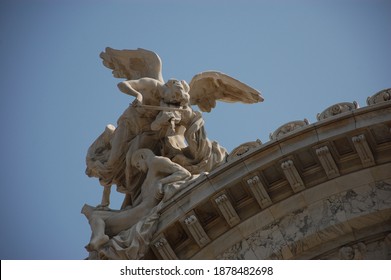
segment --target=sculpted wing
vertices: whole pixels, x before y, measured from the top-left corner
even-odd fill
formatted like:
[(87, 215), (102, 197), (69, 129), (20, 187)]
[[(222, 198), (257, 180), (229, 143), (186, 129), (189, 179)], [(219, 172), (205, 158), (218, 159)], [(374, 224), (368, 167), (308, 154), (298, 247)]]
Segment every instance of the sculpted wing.
[(256, 90), (237, 80), (223, 73), (215, 71), (205, 71), (194, 76), (190, 83), (190, 103), (193, 105), (198, 105), (201, 111), (210, 112), (216, 105), (216, 100), (233, 103), (238, 102), (250, 104), (261, 102), (264, 100), (260, 93)]
[(145, 77), (153, 78), (162, 82), (163, 82), (162, 71), (162, 63), (160, 57), (155, 53), (151, 51), (139, 48), (136, 50), (118, 50), (107, 47), (100, 55), (103, 61), (104, 66), (112, 70), (113, 76), (117, 78), (124, 78), (128, 80), (134, 80), (139, 79)]

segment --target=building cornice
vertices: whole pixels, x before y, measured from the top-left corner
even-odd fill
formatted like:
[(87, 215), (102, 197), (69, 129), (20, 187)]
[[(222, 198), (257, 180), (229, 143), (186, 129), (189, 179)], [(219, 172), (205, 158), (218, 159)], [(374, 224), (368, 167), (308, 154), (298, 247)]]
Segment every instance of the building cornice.
[[(301, 239), (295, 235), (297, 240), (287, 242), (287, 235), (281, 232), (281, 222), (295, 212), (306, 211), (334, 196), (342, 196), (349, 191), (355, 192), (359, 189), (372, 187), (374, 191), (381, 184), (391, 184), (391, 101), (384, 101), (361, 108), (348, 106), (336, 115), (323, 114), (324, 118), (315, 123), (301, 122), (295, 129), (287, 129), (285, 133), (274, 133), (275, 137), (267, 143), (262, 144), (258, 141), (250, 142), (238, 147), (230, 156), (228, 161), (208, 174), (203, 174), (167, 202), (162, 210), (159, 225), (152, 244), (159, 242), (163, 236), (172, 258), (187, 259), (203, 259), (226, 258), (235, 246), (243, 247), (244, 242), (250, 249), (248, 258), (315, 258), (320, 256), (320, 252), (325, 253), (345, 244), (367, 237), (359, 234), (349, 218), (342, 219), (337, 227), (341, 235), (328, 233), (327, 238), (319, 238), (320, 233), (330, 230), (330, 226), (313, 226), (312, 231)], [(389, 197), (386, 205), (376, 205), (376, 210), (366, 209), (362, 213), (362, 218), (378, 220), (374, 233), (382, 235), (391, 230), (390, 220), (391, 202)], [(273, 224), (277, 224), (281, 236), (273, 246), (275, 253), (263, 255), (256, 251), (253, 240), (257, 234), (268, 231)], [(294, 250), (296, 244), (307, 243), (307, 249)], [(152, 245), (153, 251), (157, 258), (166, 258), (155, 249)], [(342, 214), (346, 216), (353, 215), (345, 210)], [(309, 243), (308, 238), (316, 240)], [(368, 227), (376, 225), (368, 223)], [(334, 245), (325, 246), (329, 242)], [(315, 253), (310, 253), (316, 248)], [(387, 188), (387, 194), (391, 193)]]

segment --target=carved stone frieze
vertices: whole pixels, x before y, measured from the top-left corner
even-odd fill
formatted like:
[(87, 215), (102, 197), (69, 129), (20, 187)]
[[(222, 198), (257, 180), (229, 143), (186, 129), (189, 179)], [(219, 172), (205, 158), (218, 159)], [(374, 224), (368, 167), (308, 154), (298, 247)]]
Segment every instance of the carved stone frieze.
[(309, 121), (306, 119), (302, 120), (304, 121), (298, 120), (300, 121), (295, 121), (289, 122), (281, 126), (276, 130), (272, 133), (269, 135), (270, 140), (274, 140), (298, 129), (306, 126), (309, 125)]
[(228, 224), (232, 227), (239, 223), (240, 219), (237, 213), (228, 197), (224, 192), (216, 197), (215, 196), (214, 200), (221, 213), (225, 219)]
[(365, 254), (367, 249), (365, 244), (361, 242), (358, 243), (351, 246), (345, 246), (339, 249), (339, 258), (342, 260), (361, 260), (366, 259), (366, 258)]
[(389, 88), (378, 92), (375, 94), (367, 98), (367, 104), (370, 105), (378, 104), (384, 102), (390, 101), (391, 99), (391, 88)]
[(273, 203), (272, 202), (265, 188), (258, 175), (254, 176), (246, 179), (245, 181), (246, 183), (249, 187), (253, 195), (258, 203), (262, 209), (267, 207), (271, 205)]
[(359, 106), (357, 102), (355, 100), (353, 103), (347, 102), (338, 103), (329, 107), (325, 110), (317, 115), (317, 119), (318, 121), (323, 120), (336, 115), (346, 112), (352, 111), (359, 108)]
[[(385, 233), (372, 231), (368, 232), (368, 236), (357, 241), (343, 238), (350, 235), (356, 227), (355, 220), (359, 226), (365, 228), (373, 223), (373, 218), (379, 216), (378, 212), (390, 208), (391, 186), (385, 182), (379, 182), (376, 186), (364, 185), (325, 197), (319, 201), (301, 208), (297, 205), (296, 210), (288, 209), (286, 214), (279, 218), (251, 233), (247, 237), (228, 248), (217, 256), (218, 259), (242, 259), (252, 251), (260, 259), (291, 259), (299, 256), (309, 250), (314, 253), (309, 254), (315, 259), (391, 259), (391, 234), (386, 231)], [(324, 254), (316, 255), (317, 250), (311, 250), (319, 245), (327, 247)], [(390, 229), (389, 221), (390, 217), (386, 215), (384, 218), (388, 223)], [(383, 217), (378, 222), (387, 228), (383, 223)], [(378, 197), (382, 197), (386, 201), (380, 201)], [(324, 188), (329, 188), (325, 184)], [(342, 241), (337, 239), (341, 237)]]
[(367, 167), (375, 165), (375, 162), (373, 154), (371, 150), (364, 134), (361, 134), (356, 136), (352, 137), (352, 140), (358, 154), (364, 167)]
[(328, 254), (321, 257), (323, 259), (330, 259), (353, 260), (391, 260), (391, 242), (390, 244), (391, 237), (391, 233), (386, 234), (386, 236), (382, 236), (371, 238), (364, 239), (360, 241), (347, 244), (341, 247), (337, 251), (333, 251)]
[(294, 164), (293, 160), (289, 159), (289, 160), (284, 161), (281, 163), (281, 167), (283, 171), (286, 178), (290, 184), (294, 192), (298, 192), (304, 190), (305, 186), (303, 181), (299, 173)]
[(340, 175), (339, 170), (332, 156), (328, 147), (329, 146), (323, 146), (321, 147), (316, 149), (316, 154), (328, 178), (331, 179), (339, 176)]

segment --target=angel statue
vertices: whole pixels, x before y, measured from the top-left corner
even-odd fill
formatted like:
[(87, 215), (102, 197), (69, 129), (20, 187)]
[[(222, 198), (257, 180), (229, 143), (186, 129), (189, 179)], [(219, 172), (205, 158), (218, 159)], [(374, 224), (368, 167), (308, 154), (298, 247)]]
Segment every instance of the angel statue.
[(86, 174), (91, 177), (97, 177), (104, 188), (100, 208), (108, 207), (110, 202), (110, 189), (112, 185), (117, 185), (117, 191), (126, 194), (121, 209), (132, 206), (137, 200), (145, 175), (131, 164), (132, 155), (139, 149), (149, 149), (157, 156), (164, 156), (189, 171), (192, 175), (210, 171), (225, 162), (228, 152), (216, 142), (207, 138), (201, 113), (192, 109), (191, 105), (196, 105), (204, 112), (210, 112), (216, 105), (217, 100), (227, 102), (240, 102), (250, 104), (264, 101), (261, 94), (256, 90), (222, 73), (215, 71), (208, 71), (195, 75), (189, 84), (184, 81), (173, 79), (164, 82), (162, 75), (162, 61), (156, 53), (144, 49), (130, 50), (118, 50), (107, 48), (101, 55), (104, 66), (111, 69), (114, 77), (125, 79), (118, 84), (118, 90), (135, 98), (129, 106), (117, 120), (117, 126), (107, 125), (105, 130), (93, 143), (88, 150), (86, 158), (87, 169)]

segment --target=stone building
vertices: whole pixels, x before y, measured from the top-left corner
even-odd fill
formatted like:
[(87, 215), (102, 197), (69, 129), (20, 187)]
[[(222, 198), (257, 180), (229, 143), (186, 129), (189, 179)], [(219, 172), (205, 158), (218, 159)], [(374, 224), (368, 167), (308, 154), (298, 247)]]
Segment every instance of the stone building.
[(391, 88), (380, 92), (367, 99), (367, 106), (359, 109), (357, 103), (340, 103), (328, 108), (318, 115), (316, 123), (309, 124), (307, 120), (287, 123), (270, 135), (270, 141), (262, 144), (258, 141), (242, 144), (229, 155), (227, 162), (208, 174), (204, 174), (169, 200), (162, 209), (157, 229), (152, 238), (149, 251), (144, 259), (391, 259)]

